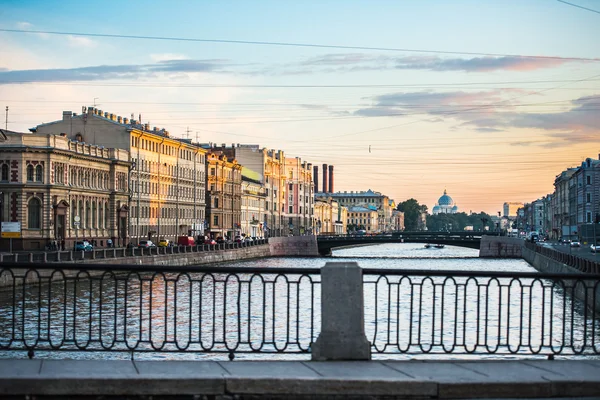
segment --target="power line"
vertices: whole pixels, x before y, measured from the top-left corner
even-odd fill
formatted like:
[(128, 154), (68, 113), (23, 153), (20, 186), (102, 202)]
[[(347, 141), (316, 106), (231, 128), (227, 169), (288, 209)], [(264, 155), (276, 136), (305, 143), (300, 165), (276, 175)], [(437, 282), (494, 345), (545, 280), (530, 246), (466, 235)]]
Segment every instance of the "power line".
[(600, 14), (600, 11), (599, 11), (581, 6), (576, 4), (570, 3), (566, 1), (560, 0), (556, 0), (558, 1), (565, 4), (582, 9), (596, 13)]
[[(315, 88), (320, 89), (324, 88), (328, 89), (333, 88), (381, 88), (385, 89), (390, 88), (461, 88), (466, 86), (470, 89), (530, 89), (532, 88), (510, 87), (497, 88), (495, 87), (468, 87), (475, 85), (497, 85), (520, 84), (556, 83), (579, 82), (576, 80), (549, 80), (527, 81), (501, 82), (482, 82), (460, 83), (434, 84), (364, 84), (342, 85), (314, 85), (308, 84), (302, 85), (288, 84), (290, 85), (244, 84), (198, 84), (162, 82), (117, 82), (101, 83), (90, 81), (75, 80), (70, 82), (59, 81), (53, 82), (33, 80), (19, 80), (18, 81), (0, 80), (0, 84), (24, 84), (35, 83), (41, 85), (93, 86), (106, 87), (154, 87), (177, 88), (284, 88), (288, 89), (295, 88)], [(599, 79), (589, 81), (600, 81)]]
[(94, 33), (55, 31), (25, 30), (20, 29), (0, 29), (0, 32), (23, 33), (74, 36), (129, 39), (144, 40), (173, 41), (236, 44), (274, 46), (297, 47), (322, 48), (334, 49), (355, 50), (384, 51), (421, 53), (434, 54), (459, 55), (466, 55), (496, 57), (507, 57), (537, 59), (549, 59), (571, 61), (584, 61), (599, 62), (600, 59), (580, 57), (547, 56), (539, 55), (525, 55), (501, 53), (433, 50), (421, 49), (397, 48), (359, 46), (318, 44), (306, 43), (282, 42), (257, 41), (215, 39), (207, 39), (183, 37), (150, 36)]

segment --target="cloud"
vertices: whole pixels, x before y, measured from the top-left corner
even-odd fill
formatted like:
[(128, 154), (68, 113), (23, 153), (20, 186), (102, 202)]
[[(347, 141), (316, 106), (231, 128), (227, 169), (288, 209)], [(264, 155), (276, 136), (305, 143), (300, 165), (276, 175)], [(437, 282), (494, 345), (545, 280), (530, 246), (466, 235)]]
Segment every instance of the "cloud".
[(343, 53), (339, 54), (327, 54), (311, 58), (296, 64), (286, 66), (291, 67), (288, 72), (298, 73), (300, 67), (311, 67), (305, 69), (305, 73), (324, 72), (346, 72), (370, 70), (424, 70), (441, 72), (448, 71), (480, 72), (503, 71), (530, 71), (561, 66), (563, 64), (583, 61), (553, 58), (536, 58), (512, 56), (492, 57), (494, 56), (464, 58), (431, 56), (399, 56), (375, 55), (364, 53)]
[(483, 127), (485, 128), (476, 128), (475, 130), (479, 132), (486, 133), (491, 133), (504, 132), (504, 130), (495, 128), (487, 128)]
[(86, 37), (68, 35), (67, 38), (68, 42), (71, 47), (79, 48), (83, 47), (88, 48), (95, 48), (98, 44), (98, 42)]
[[(423, 114), (440, 115), (451, 114), (462, 111), (475, 111), (480, 110), (483, 114), (490, 109), (489, 104), (502, 103), (502, 96), (506, 92), (513, 92), (513, 90), (500, 90), (472, 92), (455, 91), (451, 92), (402, 92), (386, 94), (373, 97), (372, 99), (375, 103), (372, 107), (357, 109), (354, 114), (358, 116), (401, 116), (415, 114)], [(501, 104), (496, 107), (503, 107)]]
[(33, 24), (32, 24), (28, 22), (23, 21), (21, 22), (17, 22), (16, 25), (19, 29), (29, 29), (33, 27)]
[(168, 53), (161, 53), (159, 54), (150, 54), (150, 59), (155, 62), (167, 61), (178, 60), (185, 60), (190, 58), (182, 54)]
[(181, 73), (224, 72), (229, 63), (225, 60), (211, 59), (205, 60), (166, 60), (150, 64), (105, 65), (71, 68), (23, 70), (8, 70), (0, 71), (0, 84), (40, 82), (62, 82), (85, 81), (96, 81), (116, 79), (135, 79), (143, 77), (153, 77), (161, 73)]

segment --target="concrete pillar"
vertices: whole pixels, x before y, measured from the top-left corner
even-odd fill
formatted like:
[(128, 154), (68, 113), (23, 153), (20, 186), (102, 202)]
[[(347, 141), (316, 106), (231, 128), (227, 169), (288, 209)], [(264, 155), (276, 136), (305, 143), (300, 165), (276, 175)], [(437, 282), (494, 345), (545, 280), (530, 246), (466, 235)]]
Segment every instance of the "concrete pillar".
[(312, 360), (316, 361), (337, 360), (371, 360), (371, 345), (364, 334), (364, 305), (362, 271), (356, 262), (341, 263), (333, 262), (328, 262), (321, 270), (321, 333), (312, 347)]

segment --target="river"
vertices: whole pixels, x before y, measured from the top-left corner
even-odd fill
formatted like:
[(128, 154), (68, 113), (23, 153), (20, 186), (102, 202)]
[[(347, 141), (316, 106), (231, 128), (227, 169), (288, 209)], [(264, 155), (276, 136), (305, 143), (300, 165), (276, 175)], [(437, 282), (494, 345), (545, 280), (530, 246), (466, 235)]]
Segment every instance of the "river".
[[(44, 358), (111, 359), (132, 357), (131, 349), (135, 348), (135, 359), (223, 359), (231, 349), (237, 359), (310, 359), (310, 354), (289, 354), (285, 352), (307, 351), (320, 331), (320, 276), (293, 277), (271, 274), (226, 274), (229, 267), (250, 268), (255, 272), (265, 268), (320, 268), (328, 262), (357, 262), (361, 268), (392, 270), (467, 271), (484, 275), (489, 272), (537, 272), (526, 261), (511, 259), (479, 259), (477, 250), (448, 246), (442, 249), (426, 248), (421, 244), (383, 244), (334, 250), (331, 258), (267, 258), (218, 265), (219, 271), (212, 274), (145, 274), (107, 275), (102, 278), (81, 276), (77, 280), (30, 286), (11, 295), (6, 293), (0, 296), (0, 346), (15, 348), (37, 345), (36, 357)], [(455, 358), (468, 357), (486, 358), (496, 355), (545, 355), (552, 352), (570, 355), (579, 351), (598, 353), (600, 326), (577, 301), (573, 302), (563, 287), (547, 280), (472, 277), (382, 276), (365, 277), (365, 334), (373, 344), (374, 358)], [(0, 357), (26, 357), (26, 352), (20, 351), (0, 351)], [(42, 351), (53, 346), (62, 351)], [(103, 347), (119, 351), (99, 352)], [(256, 350), (278, 354), (257, 354)], [(69, 351), (78, 348), (87, 351)]]

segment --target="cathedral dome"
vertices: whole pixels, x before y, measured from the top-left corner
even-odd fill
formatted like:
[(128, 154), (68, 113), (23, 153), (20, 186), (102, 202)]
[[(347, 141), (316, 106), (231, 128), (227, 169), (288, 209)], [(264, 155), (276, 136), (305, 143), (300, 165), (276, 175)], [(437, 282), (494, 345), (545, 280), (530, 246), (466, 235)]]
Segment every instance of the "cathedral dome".
[(448, 197), (447, 192), (448, 191), (444, 190), (444, 194), (439, 198), (438, 203), (441, 206), (452, 206), (455, 204), (454, 203), (453, 199), (449, 196)]

